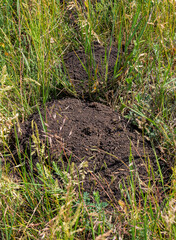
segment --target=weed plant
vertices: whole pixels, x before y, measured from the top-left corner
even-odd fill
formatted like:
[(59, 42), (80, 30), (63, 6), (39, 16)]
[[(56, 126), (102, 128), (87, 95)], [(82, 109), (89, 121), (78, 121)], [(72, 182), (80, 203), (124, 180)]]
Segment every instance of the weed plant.
[[(161, 1), (153, 0), (109, 0), (88, 0), (82, 1), (28, 0), (0, 0), (0, 129), (0, 160), (1, 164), (0, 179), (0, 239), (134, 239), (175, 239), (176, 233), (176, 201), (176, 169), (175, 165), (176, 147), (175, 130), (176, 114), (176, 4), (174, 0), (165, 0)], [(38, 174), (39, 181), (37, 182), (32, 174), (33, 170), (32, 157), (27, 155), (31, 160), (31, 174), (27, 172), (23, 161), (15, 168), (18, 173), (18, 178), (10, 177), (10, 167), (6, 160), (10, 153), (8, 142), (8, 136), (11, 129), (14, 125), (18, 126), (19, 121), (23, 121), (35, 110), (41, 105), (45, 106), (51, 95), (57, 96), (62, 89), (76, 96), (74, 86), (63, 70), (64, 62), (63, 57), (67, 52), (83, 48), (87, 56), (87, 64), (82, 64), (89, 77), (89, 94), (97, 93), (115, 108), (119, 109), (123, 115), (139, 127), (147, 138), (160, 148), (162, 160), (167, 162), (172, 169), (173, 173), (170, 186), (164, 186), (163, 181), (162, 171), (159, 171), (157, 180), (155, 179), (151, 165), (146, 163), (150, 173), (148, 184), (142, 182), (137, 172), (132, 170), (132, 154), (129, 158), (130, 175), (128, 184), (121, 184), (122, 198), (114, 208), (114, 215), (106, 210), (106, 204), (101, 203), (97, 192), (91, 200), (88, 193), (82, 193), (81, 189), (84, 172), (79, 176), (74, 165), (70, 165), (65, 171), (61, 171), (57, 164), (53, 162), (52, 169), (46, 164), (39, 163), (36, 170)], [(117, 57), (111, 84), (107, 82), (110, 51), (105, 51), (105, 75), (100, 78), (103, 83), (97, 84), (98, 73), (94, 57), (94, 42), (111, 49), (114, 45), (117, 49)], [(36, 145), (36, 150), (45, 163), (45, 157), (43, 153), (45, 146), (40, 145), (40, 138), (36, 134), (33, 138)], [(165, 195), (163, 204), (159, 203), (161, 198), (157, 189), (158, 178), (161, 183)], [(61, 183), (53, 177), (53, 172), (60, 178)], [(110, 90), (112, 99), (107, 98)], [(20, 149), (18, 149), (20, 159)]]

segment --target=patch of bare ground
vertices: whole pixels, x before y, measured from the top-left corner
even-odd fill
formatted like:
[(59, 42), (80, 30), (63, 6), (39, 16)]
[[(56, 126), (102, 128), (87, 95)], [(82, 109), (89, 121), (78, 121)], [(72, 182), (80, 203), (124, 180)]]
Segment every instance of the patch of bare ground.
[[(119, 188), (119, 184), (129, 176), (129, 172), (130, 164), (133, 164), (134, 172), (138, 173), (142, 183), (147, 183), (149, 180), (148, 164), (152, 165), (154, 172), (158, 171), (156, 160), (152, 149), (149, 143), (145, 141), (141, 134), (134, 129), (132, 127), (118, 112), (114, 112), (110, 107), (96, 102), (88, 102), (73, 98), (66, 98), (48, 103), (45, 110), (41, 109), (41, 116), (37, 113), (33, 114), (25, 123), (21, 124), (21, 135), (18, 131), (19, 142), (22, 158), (27, 153), (35, 152), (34, 141), (32, 134), (37, 135), (37, 131), (40, 138), (41, 146), (43, 142), (46, 146), (45, 153), (46, 158), (50, 162), (54, 161), (62, 167), (62, 160), (67, 167), (71, 155), (71, 163), (74, 162), (77, 167), (85, 160), (88, 164), (87, 173), (84, 182), (84, 190), (90, 193), (94, 191), (99, 191), (101, 199), (115, 202), (122, 197)], [(34, 153), (32, 157), (34, 172), (36, 164), (39, 160), (38, 154)], [(129, 163), (130, 149), (131, 144), (132, 163)], [(166, 167), (162, 162), (163, 169), (163, 173), (166, 177)], [(12, 150), (14, 149), (13, 143), (16, 141), (12, 136), (11, 141)], [(32, 122), (37, 124), (37, 130), (31, 127)], [(30, 170), (29, 163), (26, 157), (26, 164)], [(14, 156), (18, 153), (13, 150)], [(47, 129), (45, 131), (43, 125)]]

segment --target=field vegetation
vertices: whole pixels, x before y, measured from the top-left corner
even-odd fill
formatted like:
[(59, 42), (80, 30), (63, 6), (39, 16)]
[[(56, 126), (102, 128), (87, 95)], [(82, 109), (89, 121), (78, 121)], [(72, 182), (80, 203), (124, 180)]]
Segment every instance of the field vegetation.
[[(0, 175), (0, 239), (7, 239), (113, 239), (175, 239), (176, 233), (176, 169), (175, 165), (176, 147), (176, 6), (175, 0), (108, 0), (87, 0), (83, 1), (73, 0), (64, 1), (56, 0), (0, 0), (0, 160), (1, 164)], [(153, 188), (155, 179), (144, 186), (137, 192), (132, 171), (127, 186), (121, 186), (122, 196), (125, 194), (129, 199), (123, 198), (109, 211), (108, 204), (100, 201), (100, 193), (95, 192), (93, 196), (86, 192), (81, 191), (82, 186), (81, 180), (84, 176), (84, 168), (78, 173), (76, 168), (73, 164), (62, 172), (55, 162), (52, 167), (63, 182), (61, 186), (52, 175), (49, 167), (38, 164), (38, 175), (41, 183), (37, 184), (33, 176), (29, 174), (22, 165), (14, 168), (18, 173), (18, 177), (11, 173), (11, 165), (7, 160), (11, 153), (8, 141), (10, 132), (13, 127), (26, 120), (28, 116), (52, 99), (57, 99), (61, 91), (67, 92), (71, 95), (78, 97), (71, 79), (67, 79), (63, 70), (65, 54), (80, 49), (84, 49), (86, 55), (90, 56), (90, 65), (94, 66), (95, 77), (98, 73), (93, 61), (93, 54), (92, 49), (95, 42), (106, 48), (115, 46), (117, 50), (117, 58), (111, 83), (107, 82), (109, 55), (105, 50), (105, 75), (101, 83), (97, 82), (97, 78), (92, 78), (88, 68), (84, 66), (89, 75), (89, 97), (97, 101), (102, 100), (107, 104), (120, 111), (122, 115), (136, 125), (151, 143), (154, 149), (159, 148), (163, 160), (172, 171), (172, 177), (166, 186), (161, 170), (158, 176), (162, 186), (162, 193)], [(161, 157), (156, 155), (156, 161)], [(40, 139), (37, 135), (36, 141)]]

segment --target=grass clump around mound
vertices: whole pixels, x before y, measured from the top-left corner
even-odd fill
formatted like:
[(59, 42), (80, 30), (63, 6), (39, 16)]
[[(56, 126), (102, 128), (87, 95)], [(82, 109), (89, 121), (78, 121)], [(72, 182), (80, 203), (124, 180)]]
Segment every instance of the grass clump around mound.
[[(176, 110), (176, 10), (175, 1), (153, 1), (149, 0), (145, 1), (138, 0), (124, 1), (87, 0), (83, 1), (47, 1), (29, 0), (13, 1), (1, 0), (0, 19), (0, 124), (0, 158), (1, 162), (0, 183), (0, 239), (7, 239), (153, 239), (174, 239), (176, 235), (176, 200), (176, 169), (175, 165), (176, 147), (175, 130)], [(149, 163), (148, 166), (149, 172), (152, 176), (146, 185), (142, 184), (130, 164), (132, 153), (129, 157), (130, 175), (127, 183), (121, 184), (122, 199), (118, 201), (118, 205), (111, 206), (114, 210), (109, 211), (106, 203), (100, 201), (99, 192), (94, 192), (93, 197), (82, 191), (82, 182), (84, 178), (85, 168), (84, 163), (77, 168), (71, 163), (63, 172), (54, 161), (50, 167), (37, 163), (37, 170), (40, 182), (36, 184), (34, 175), (27, 172), (23, 162), (14, 168), (18, 173), (18, 178), (11, 174), (11, 165), (6, 160), (8, 156), (13, 154), (8, 143), (9, 134), (14, 126), (18, 126), (20, 121), (24, 122), (30, 114), (53, 98), (57, 99), (62, 91), (72, 96), (79, 97), (75, 86), (67, 71), (64, 58), (65, 54), (82, 49), (87, 57), (86, 64), (77, 56), (88, 76), (88, 98), (98, 101), (103, 101), (119, 111), (128, 119), (138, 126), (147, 139), (160, 150), (162, 156), (156, 156), (156, 163), (160, 157), (172, 170), (172, 176), (169, 186), (164, 183), (161, 167), (156, 180)], [(104, 72), (99, 71), (94, 58), (94, 49), (95, 43), (105, 48), (102, 64), (104, 68)], [(112, 73), (107, 72), (111, 50), (114, 46), (117, 50), (117, 59)], [(37, 153), (42, 160), (45, 146), (40, 143), (40, 139), (38, 135), (34, 136)], [(163, 193), (157, 191), (156, 181), (162, 185)], [(136, 189), (136, 180), (141, 188)], [(61, 181), (55, 180), (57, 175)]]

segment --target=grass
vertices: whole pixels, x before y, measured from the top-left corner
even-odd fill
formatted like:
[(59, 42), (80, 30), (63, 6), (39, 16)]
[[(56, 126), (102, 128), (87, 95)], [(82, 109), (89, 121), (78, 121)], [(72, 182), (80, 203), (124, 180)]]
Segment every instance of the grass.
[[(30, 0), (15, 1), (0, 0), (0, 69), (1, 73), (0, 80), (0, 161), (7, 163), (1, 167), (0, 178), (0, 239), (140, 239), (174, 239), (176, 235), (175, 213), (176, 179), (175, 157), (176, 153), (175, 126), (176, 98), (176, 33), (175, 1), (170, 0), (156, 1), (147, 0), (115, 1), (78, 1)], [(40, 104), (44, 105), (50, 99), (51, 93), (56, 99), (58, 94), (63, 88), (76, 95), (72, 82), (59, 70), (64, 63), (63, 56), (70, 51), (82, 47), (88, 56), (88, 64), (84, 66), (89, 75), (89, 94), (97, 93), (97, 98), (103, 98), (121, 111), (123, 115), (133, 121), (153, 143), (158, 145), (163, 155), (163, 159), (173, 168), (173, 175), (171, 181), (171, 186), (164, 186), (161, 170), (158, 175), (165, 193), (165, 204), (160, 204), (160, 194), (157, 190), (156, 181), (148, 158), (149, 180), (147, 185), (142, 182), (132, 168), (128, 184), (121, 184), (122, 198), (114, 208), (114, 214), (106, 212), (105, 204), (100, 202), (98, 193), (94, 194), (93, 199), (86, 193), (81, 192), (81, 180), (84, 176), (84, 166), (80, 166), (83, 172), (79, 175), (75, 166), (71, 165), (63, 173), (54, 162), (51, 170), (62, 180), (62, 185), (54, 179), (50, 168), (44, 165), (38, 165), (36, 170), (40, 178), (40, 183), (36, 184), (33, 175), (27, 172), (24, 166), (15, 169), (21, 177), (16, 179), (10, 176), (10, 167), (6, 159), (9, 153), (8, 135), (12, 127), (20, 121), (24, 121)], [(107, 81), (109, 54), (105, 51), (105, 76), (101, 76), (102, 83), (97, 85), (97, 78), (92, 79), (91, 71), (88, 66), (94, 66), (95, 77), (99, 74), (94, 61), (92, 48), (95, 40), (104, 46), (116, 46), (118, 50), (117, 58), (110, 86)], [(36, 151), (44, 162), (43, 150), (46, 146), (41, 146), (39, 137), (36, 133), (33, 137), (36, 147)], [(70, 22), (70, 14), (75, 15), (74, 19)], [(107, 96), (109, 91), (111, 91), (111, 100)], [(129, 161), (133, 158), (131, 154)], [(31, 168), (33, 167), (31, 158)]]

